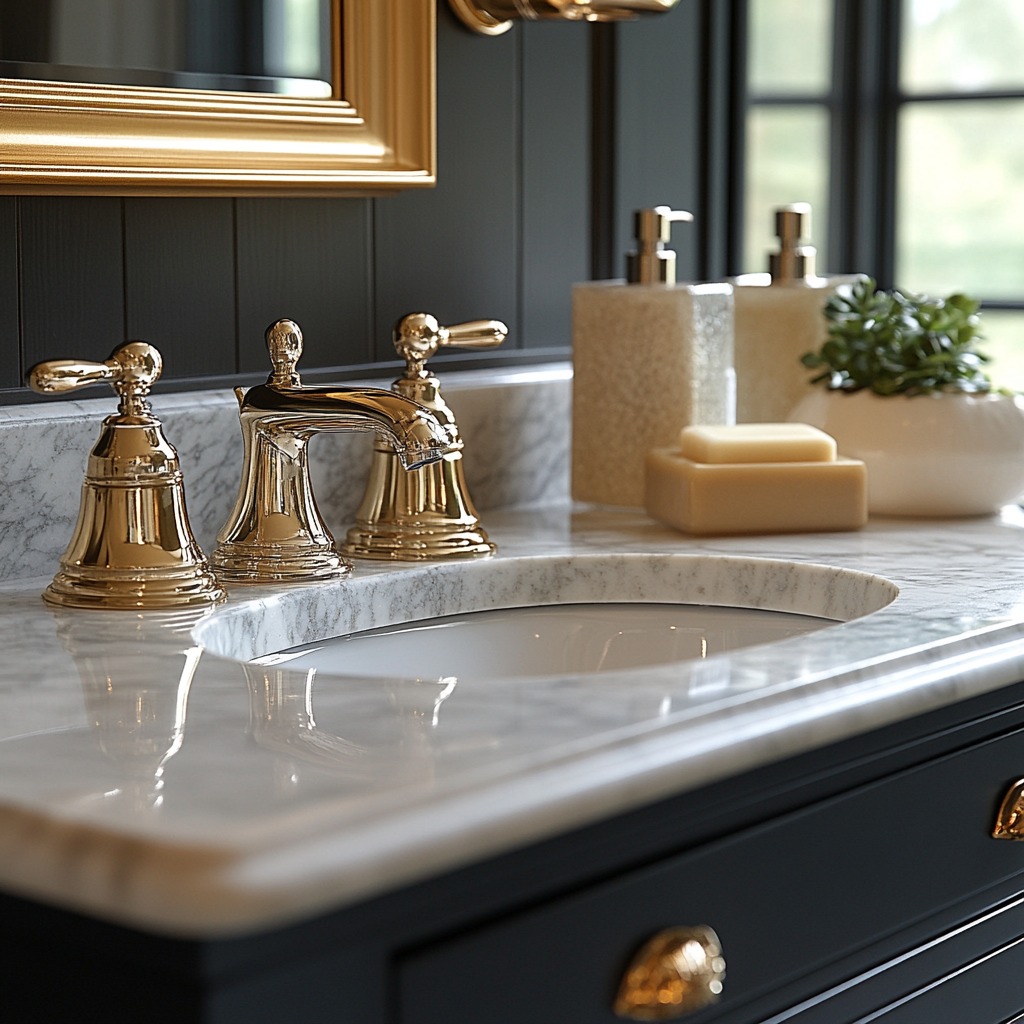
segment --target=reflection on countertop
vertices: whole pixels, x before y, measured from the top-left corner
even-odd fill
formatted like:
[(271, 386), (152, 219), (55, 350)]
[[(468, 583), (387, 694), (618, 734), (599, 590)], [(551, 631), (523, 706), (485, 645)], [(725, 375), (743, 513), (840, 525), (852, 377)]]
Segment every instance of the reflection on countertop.
[[(0, 674), (0, 888), (156, 931), (196, 936), (226, 934), (301, 918), (698, 785), (1024, 678), (1024, 513), (1010, 506), (997, 518), (940, 521), (874, 520), (859, 533), (693, 539), (627, 511), (550, 507), (489, 513), (487, 525), (501, 552), (490, 563), (404, 567), (360, 563), (351, 579), (312, 586), (236, 591), (222, 609), (189, 614), (78, 612), (50, 609), (39, 598), (45, 578), (0, 587), (0, 628), (5, 654)], [(648, 669), (567, 678), (466, 681), (350, 678), (243, 663), (212, 652), (255, 623), (300, 622), (308, 632), (342, 621), (363, 628), (435, 613), (438, 607), (488, 602), (516, 558), (559, 555), (561, 568), (614, 552), (633, 553), (640, 582), (654, 555), (692, 556), (704, 591), (723, 604), (731, 591), (715, 580), (715, 565), (729, 567), (731, 586), (764, 586), (766, 565), (793, 562), (820, 568), (802, 575), (817, 599), (849, 604), (854, 589), (882, 576), (896, 592), (834, 627), (772, 644)], [(251, 642), (266, 653), (281, 636), (269, 629)]]

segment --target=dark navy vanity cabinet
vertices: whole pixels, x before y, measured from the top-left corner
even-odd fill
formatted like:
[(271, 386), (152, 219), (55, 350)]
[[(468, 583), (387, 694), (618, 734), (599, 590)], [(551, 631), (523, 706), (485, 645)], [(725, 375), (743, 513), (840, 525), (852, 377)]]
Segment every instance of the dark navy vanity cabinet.
[(668, 926), (706, 924), (718, 933), (728, 967), (719, 1004), (679, 1018), (699, 1024), (854, 1024), (1005, 1024), (1024, 1011), (1024, 844), (990, 838), (1003, 793), (1024, 773), (1024, 683), (662, 801), (321, 918), (263, 935), (199, 941), (145, 934), (7, 896), (0, 905), (3, 984), (0, 990), (0, 1018), (7, 1022), (322, 1022), (384, 1024), (613, 1024), (612, 1002), (632, 952), (651, 935)]

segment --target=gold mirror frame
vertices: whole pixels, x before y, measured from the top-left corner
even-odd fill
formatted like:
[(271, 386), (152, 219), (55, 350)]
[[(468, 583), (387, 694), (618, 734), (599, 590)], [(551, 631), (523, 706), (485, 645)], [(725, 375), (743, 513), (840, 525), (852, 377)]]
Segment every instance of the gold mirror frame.
[(301, 99), (278, 95), (62, 83), (0, 78), (0, 192), (8, 194), (277, 195), (367, 194), (435, 183), (435, 0), (334, 0), (334, 99)]

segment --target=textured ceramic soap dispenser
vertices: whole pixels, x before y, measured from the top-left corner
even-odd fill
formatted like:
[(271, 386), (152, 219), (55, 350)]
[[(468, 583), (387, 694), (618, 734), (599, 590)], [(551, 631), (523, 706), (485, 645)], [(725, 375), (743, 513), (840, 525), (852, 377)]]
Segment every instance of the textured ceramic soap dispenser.
[(774, 212), (778, 251), (769, 255), (769, 273), (743, 275), (734, 279), (735, 308), (736, 422), (784, 422), (796, 404), (808, 392), (810, 375), (800, 362), (802, 354), (819, 348), (828, 332), (822, 311), (838, 285), (856, 280), (855, 276), (818, 277), (815, 269), (816, 249), (806, 241), (810, 237), (811, 207), (803, 202), (778, 207)]
[(392, 390), (428, 409), (456, 437), (448, 453), (438, 462), (407, 471), (403, 470), (391, 445), (382, 440), (375, 442), (367, 486), (353, 526), (348, 531), (343, 551), (353, 557), (402, 561), (483, 557), (496, 550), (480, 523), (466, 487), (462, 461), (463, 442), (451, 411), (441, 394), (439, 379), (426, 369), (426, 362), (442, 347), (489, 348), (502, 344), (508, 329), (501, 321), (473, 321), (445, 328), (431, 314), (415, 313), (400, 318), (393, 332), (394, 347), (407, 364), (404, 375), (393, 382)]
[(644, 504), (645, 461), (648, 450), (674, 444), (682, 428), (691, 424), (720, 425), (732, 422), (734, 391), (732, 364), (733, 301), (731, 284), (723, 283), (676, 283), (676, 255), (667, 245), (673, 223), (692, 220), (691, 214), (661, 206), (635, 212), (636, 250), (627, 256), (627, 280), (575, 284), (572, 299), (573, 334), (572, 497), (577, 501), (634, 507)]
[(186, 514), (182, 476), (176, 452), (164, 436), (161, 423), (152, 413), (146, 397), (162, 371), (162, 358), (155, 347), (143, 342), (130, 342), (117, 348), (105, 363), (62, 360), (39, 363), (28, 372), (29, 387), (42, 394), (64, 393), (97, 383), (108, 382), (119, 395), (118, 412), (104, 419), (98, 440), (88, 458), (77, 524), (54, 579), (43, 595), (49, 603), (78, 608), (140, 609), (177, 607), (218, 601), (224, 596), (192, 534)]

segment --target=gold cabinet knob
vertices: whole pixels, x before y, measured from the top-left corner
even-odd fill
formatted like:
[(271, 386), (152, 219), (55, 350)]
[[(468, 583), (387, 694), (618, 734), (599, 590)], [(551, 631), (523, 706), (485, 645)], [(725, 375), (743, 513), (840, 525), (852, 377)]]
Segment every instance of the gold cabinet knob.
[(992, 833), (992, 837), (997, 839), (1024, 840), (1024, 778), (1014, 783), (1005, 794), (996, 817), (996, 821)]
[(703, 1008), (717, 1001), (723, 989), (725, 962), (717, 935), (709, 926), (698, 925), (666, 929), (652, 937), (637, 952), (624, 975), (613, 1008), (615, 1015), (628, 1020), (647, 1021), (673, 1020)]

